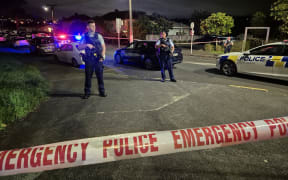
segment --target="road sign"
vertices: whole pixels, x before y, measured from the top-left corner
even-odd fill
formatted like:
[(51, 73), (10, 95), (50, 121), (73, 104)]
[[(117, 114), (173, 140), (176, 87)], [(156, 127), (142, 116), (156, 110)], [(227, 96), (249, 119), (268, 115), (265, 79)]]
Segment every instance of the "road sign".
[(116, 31), (118, 35), (118, 48), (120, 48), (120, 36), (121, 28), (123, 24), (123, 22), (120, 18), (116, 18)]
[(194, 27), (194, 22), (191, 22), (190, 25), (190, 27), (193, 31)]
[(122, 24), (123, 26), (123, 22), (120, 18), (116, 18), (116, 32), (119, 33), (120, 33), (121, 29)]

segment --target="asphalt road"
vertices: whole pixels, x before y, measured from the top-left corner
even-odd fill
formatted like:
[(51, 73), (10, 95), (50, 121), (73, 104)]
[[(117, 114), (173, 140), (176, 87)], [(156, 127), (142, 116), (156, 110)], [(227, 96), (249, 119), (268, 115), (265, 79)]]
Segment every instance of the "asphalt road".
[[(102, 98), (97, 95), (96, 78), (93, 83), (93, 96), (87, 100), (80, 99), (83, 92), (84, 78), (84, 71), (55, 61), (50, 57), (43, 57), (14, 55), (15, 58), (38, 67), (51, 84), (52, 88), (49, 99), (40, 106), (38, 110), (30, 114), (26, 119), (16, 122), (0, 133), (0, 150), (28, 147), (62, 141), (126, 133), (178, 129), (256, 120), (288, 115), (288, 82), (284, 81), (247, 75), (239, 75), (235, 77), (226, 77), (220, 74), (215, 68), (215, 60), (207, 57), (185, 57), (183, 64), (178, 64), (174, 70), (177, 83), (169, 82), (160, 83), (160, 72), (146, 70), (132, 64), (114, 65), (110, 51), (104, 72), (105, 80), (105, 87), (108, 94), (108, 98)], [(123, 161), (58, 170), (4, 177), (0, 179), (62, 179), (184, 179), (288, 179), (288, 138), (266, 141), (208, 150), (198, 151)]]

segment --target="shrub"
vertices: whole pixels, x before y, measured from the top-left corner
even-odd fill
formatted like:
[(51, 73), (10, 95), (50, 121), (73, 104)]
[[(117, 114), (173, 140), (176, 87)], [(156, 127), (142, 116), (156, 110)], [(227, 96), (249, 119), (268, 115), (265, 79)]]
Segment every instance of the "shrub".
[(210, 52), (214, 51), (215, 49), (214, 45), (210, 44), (205, 44), (204, 46), (204, 50)]

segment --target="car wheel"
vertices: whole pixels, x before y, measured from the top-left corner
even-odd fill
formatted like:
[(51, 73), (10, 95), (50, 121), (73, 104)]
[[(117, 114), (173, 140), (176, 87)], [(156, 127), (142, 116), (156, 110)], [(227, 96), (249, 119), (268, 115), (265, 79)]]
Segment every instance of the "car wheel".
[(151, 59), (150, 58), (146, 58), (148, 59), (145, 59), (144, 63), (144, 67), (149, 70), (153, 69), (153, 64)]
[(225, 63), (224, 61), (221, 67), (221, 71), (225, 74), (224, 75), (228, 76), (232, 76), (236, 74), (237, 71), (236, 68), (235, 64), (229, 61), (225, 61)]
[(72, 66), (74, 67), (78, 67), (79, 66), (76, 60), (76, 59), (73, 58), (72, 61)]
[(123, 62), (122, 58), (120, 54), (116, 54), (114, 59), (116, 64), (122, 64)]

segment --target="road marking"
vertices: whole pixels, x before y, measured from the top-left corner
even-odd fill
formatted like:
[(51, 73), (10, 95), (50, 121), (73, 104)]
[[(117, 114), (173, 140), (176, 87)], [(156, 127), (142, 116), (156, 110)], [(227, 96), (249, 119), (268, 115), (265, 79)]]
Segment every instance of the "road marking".
[(88, 113), (82, 114), (78, 114), (78, 116), (87, 116), (85, 117), (89, 116), (99, 114), (97, 115), (102, 114), (111, 114), (122, 113), (126, 113), (143, 112), (151, 112), (158, 111), (167, 107), (188, 97), (190, 94), (191, 93), (187, 93), (181, 96), (176, 96), (172, 97), (172, 100), (170, 102), (163, 105), (159, 107), (151, 109), (144, 110), (140, 109), (140, 110), (122, 111), (118, 111), (104, 112)]
[(185, 64), (193, 64), (198, 65), (211, 66), (216, 66), (216, 64), (214, 63), (209, 63), (195, 62), (182, 62)]
[(152, 80), (162, 80), (162, 78), (152, 78)]
[(260, 91), (269, 92), (269, 90), (267, 89), (257, 88), (245, 86), (241, 86), (233, 85), (228, 85), (231, 87), (240, 88), (245, 89), (256, 90)]

